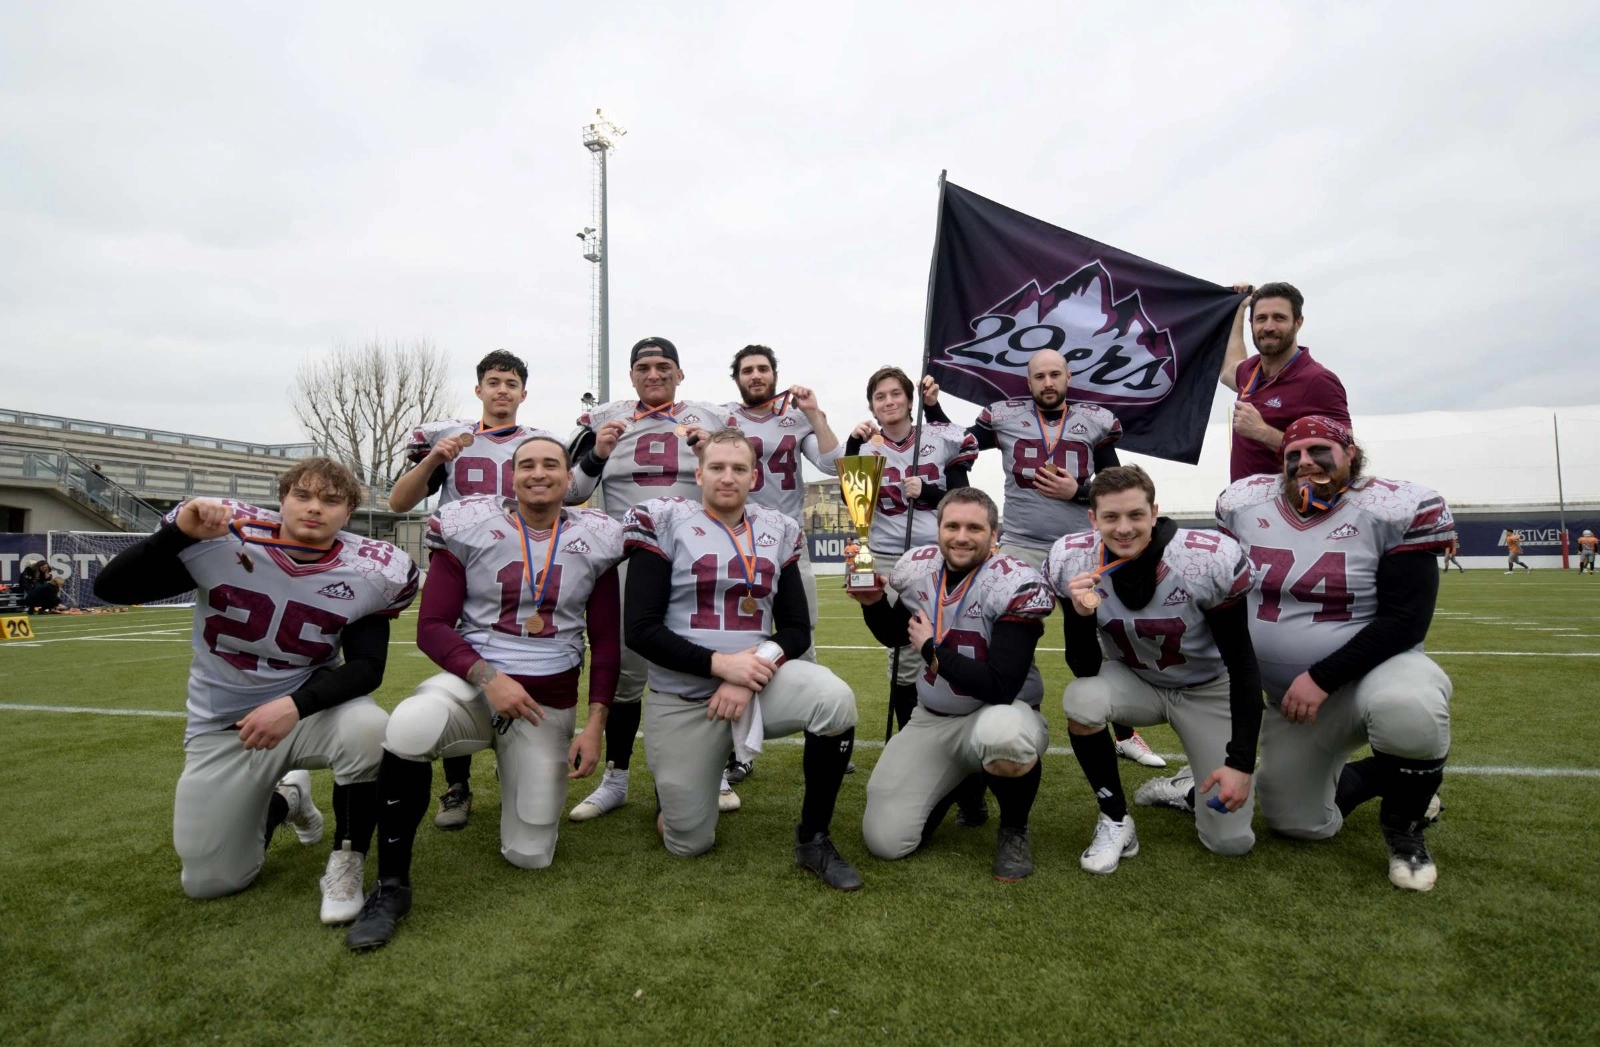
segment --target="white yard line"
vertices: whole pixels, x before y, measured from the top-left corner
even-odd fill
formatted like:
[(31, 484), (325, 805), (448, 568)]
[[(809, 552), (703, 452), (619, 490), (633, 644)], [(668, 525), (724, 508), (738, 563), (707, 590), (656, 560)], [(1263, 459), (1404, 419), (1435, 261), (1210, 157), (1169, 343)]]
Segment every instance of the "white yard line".
[[(1600, 768), (1523, 767), (1502, 765), (1468, 766), (1448, 765), (1447, 774), (1494, 777), (1600, 778)], [(0, 711), (57, 713), (164, 718), (186, 718), (184, 711), (105, 708), (27, 704), (0, 703)], [(803, 745), (805, 740), (796, 736), (767, 740), (766, 744)], [(883, 748), (884, 742), (867, 739), (855, 741), (856, 748), (875, 750)], [(1048, 755), (1064, 756), (1073, 754), (1070, 747), (1052, 746), (1047, 751)], [(1184, 756), (1180, 753), (1159, 754), (1170, 763), (1183, 764)]]

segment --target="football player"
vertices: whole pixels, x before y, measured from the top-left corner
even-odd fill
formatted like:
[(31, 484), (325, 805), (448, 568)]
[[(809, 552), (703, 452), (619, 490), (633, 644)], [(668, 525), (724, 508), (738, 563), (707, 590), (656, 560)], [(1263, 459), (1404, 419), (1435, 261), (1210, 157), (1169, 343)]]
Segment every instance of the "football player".
[[(1090, 529), (1087, 512), (1090, 476), (1120, 463), (1115, 446), (1122, 436), (1121, 422), (1109, 411), (1093, 404), (1067, 402), (1071, 373), (1063, 354), (1046, 348), (1030, 355), (1028, 362), (1029, 397), (999, 401), (986, 407), (968, 430), (979, 450), (998, 449), (1005, 472), (1005, 528), (999, 548), (1041, 571), (1053, 543), (1064, 535)], [(1167, 766), (1130, 724), (1112, 723), (1116, 755), (1147, 767)], [(948, 421), (938, 401), (939, 386), (925, 378), (923, 393), (928, 419)]]
[[(834, 462), (839, 444), (811, 388), (795, 385), (779, 393), (776, 357), (771, 347), (749, 344), (734, 355), (731, 371), (741, 399), (725, 406), (731, 414), (730, 423), (748, 435), (757, 455), (757, 470), (749, 501), (775, 510), (793, 519), (804, 533), (803, 514), (805, 491), (800, 462), (801, 454), (826, 475), (835, 475)], [(803, 541), (799, 564), (814, 634), (818, 620), (816, 582), (807, 546)], [(750, 773), (751, 765), (735, 758), (729, 768), (728, 779), (736, 785)], [(815, 662), (815, 650), (808, 650), (803, 657)]]
[(652, 498), (628, 512), (625, 537), (629, 558), (625, 608), (625, 643), (649, 662), (644, 728), (646, 751), (659, 797), (658, 827), (671, 854), (700, 855), (713, 846), (718, 813), (718, 782), (731, 749), (759, 750), (762, 739), (804, 732), (805, 791), (796, 840), (795, 863), (838, 891), (859, 890), (860, 875), (836, 850), (829, 835), (836, 799), (853, 747), (856, 707), (852, 689), (827, 669), (799, 658), (811, 645), (808, 610), (798, 564), (803, 537), (795, 520), (747, 501), (757, 468), (753, 445), (738, 429), (714, 431), (701, 442), (700, 499)]
[(1452, 540), (1443, 551), (1443, 563), (1442, 572), (1447, 574), (1450, 565), (1454, 564), (1460, 573), (1464, 573), (1464, 569), (1458, 560), (1459, 540)]
[[(442, 505), (429, 521), (426, 543), (432, 552), (416, 639), (420, 650), (446, 671), (425, 680), (390, 716), (380, 777), (378, 882), (346, 939), (353, 950), (385, 945), (412, 904), (411, 857), (416, 830), (428, 804), (434, 758), (495, 747), (501, 788), (501, 853), (513, 866), (544, 869), (553, 859), (569, 779), (591, 775), (599, 761), (601, 737), (617, 678), (620, 656), (620, 599), (617, 568), (622, 556), (622, 526), (599, 510), (565, 509), (571, 467), (563, 443), (549, 437), (529, 437), (514, 450), (515, 499), (479, 495)], [(573, 736), (586, 633), (593, 653), (588, 683), (588, 714), (583, 731)]]
[(1600, 549), (1600, 539), (1595, 536), (1591, 530), (1585, 529), (1578, 540), (1580, 551), (1580, 573), (1584, 573), (1586, 569), (1592, 576), (1595, 572), (1595, 565), (1597, 549)]
[(1508, 568), (1505, 573), (1509, 575), (1514, 573), (1515, 568), (1520, 567), (1530, 572), (1532, 567), (1522, 562), (1520, 552), (1520, 535), (1516, 530), (1506, 529), (1504, 536), (1504, 542), (1507, 549), (1508, 561)]
[[(646, 337), (631, 347), (629, 376), (638, 399), (612, 401), (582, 414), (569, 449), (580, 471), (601, 480), (604, 511), (619, 523), (631, 507), (654, 497), (680, 497), (698, 502), (695, 444), (710, 430), (724, 426), (728, 411), (705, 401), (679, 401), (676, 394), (683, 378), (676, 346), (666, 338)], [(641, 715), (640, 703), (646, 684), (646, 667), (641, 656), (624, 647), (618, 688), (605, 730), (606, 767), (599, 786), (568, 814), (574, 822), (594, 819), (618, 808), (627, 801), (630, 764)], [(719, 797), (719, 810), (738, 810), (740, 799), (725, 783)], [(622, 565), (622, 586), (626, 594), (628, 566)]]
[[(1100, 809), (1094, 837), (1079, 861), (1084, 870), (1099, 874), (1114, 873), (1122, 857), (1136, 855), (1140, 846), (1122, 787), (1108, 719), (1142, 725), (1171, 722), (1184, 747), (1189, 764), (1178, 776), (1146, 784), (1134, 797), (1138, 804), (1160, 803), (1193, 813), (1202, 844), (1217, 854), (1242, 855), (1253, 847), (1250, 799), (1262, 710), (1260, 676), (1251, 647), (1245, 598), (1251, 583), (1251, 564), (1236, 541), (1212, 531), (1181, 528), (1159, 514), (1153, 482), (1140, 467), (1116, 467), (1098, 471), (1090, 485), (1090, 531), (1062, 537), (1051, 550), (1044, 575), (1064, 607), (1065, 658), (1075, 677), (1062, 696), (1072, 747)], [(1196, 807), (1196, 798), (1216, 789), (1216, 796)]]
[[(483, 406), (479, 420), (459, 419), (425, 422), (415, 430), (406, 449), (411, 468), (394, 483), (388, 503), (394, 512), (408, 512), (426, 498), (438, 493), (440, 507), (460, 498), (479, 496), (514, 499), (513, 450), (529, 437), (551, 433), (517, 424), (517, 414), (527, 395), (528, 367), (519, 357), (499, 349), (486, 355), (477, 365), (474, 393)], [(452, 756), (444, 760), (446, 786), (434, 824), (442, 830), (461, 830), (468, 822), (471, 803), (470, 773), (471, 755)], [(575, 503), (580, 503), (591, 494), (596, 482), (587, 474), (575, 473)]]
[(899, 599), (891, 602), (884, 592), (852, 593), (873, 636), (886, 647), (911, 646), (917, 665), (917, 707), (885, 748), (869, 780), (862, 830), (870, 853), (886, 861), (909, 856), (932, 835), (973, 774), (994, 793), (1000, 806), (998, 848), (992, 874), (1003, 882), (1016, 882), (1034, 871), (1027, 820), (1041, 781), (1040, 757), (1048, 747), (1048, 728), (1038, 709), (1038, 697), (1027, 701), (1024, 690), (1036, 646), (1055, 601), (1038, 573), (1020, 559), (992, 551), (999, 511), (991, 499), (976, 487), (951, 490), (939, 503), (937, 543), (915, 547), (898, 559), (886, 583)]
[(230, 501), (188, 500), (171, 511), (157, 532), (117, 556), (98, 573), (94, 593), (108, 603), (142, 603), (195, 590), (192, 663), (189, 671), (184, 767), (176, 788), (173, 839), (182, 863), (181, 884), (191, 898), (215, 898), (243, 890), (257, 878), (273, 831), (287, 821), (303, 845), (315, 844), (322, 836), (323, 817), (311, 800), (309, 768), (332, 767), (336, 824), (332, 852), (322, 882), (321, 922), (340, 924), (356, 918), (364, 890), (364, 860), (377, 818), (376, 783), (387, 716), (369, 696), (383, 679), (391, 621), (412, 602), (419, 574), (407, 554), (386, 543), (342, 532), (362, 493), (350, 469), (325, 457), (300, 460), (280, 478), (278, 513)]
[[(1427, 892), (1438, 876), (1423, 835), (1428, 809), (1442, 779), (1450, 738), (1450, 678), (1422, 652), (1440, 584), (1433, 554), (1456, 537), (1451, 512), (1441, 496), (1420, 484), (1362, 476), (1363, 455), (1346, 426), (1322, 415), (1293, 421), (1283, 435), (1283, 474), (1254, 476), (1231, 484), (1219, 498), (1217, 513), (1222, 531), (1240, 542), (1257, 568), (1249, 598), (1250, 632), (1270, 707), (1264, 717), (1258, 784), (1261, 809), (1273, 830), (1298, 838), (1321, 839), (1337, 834), (1349, 812), (1371, 797), (1381, 797), (1379, 821), (1390, 854), (1389, 877), (1397, 887)], [(1346, 757), (1370, 742), (1373, 755), (1350, 764)]]

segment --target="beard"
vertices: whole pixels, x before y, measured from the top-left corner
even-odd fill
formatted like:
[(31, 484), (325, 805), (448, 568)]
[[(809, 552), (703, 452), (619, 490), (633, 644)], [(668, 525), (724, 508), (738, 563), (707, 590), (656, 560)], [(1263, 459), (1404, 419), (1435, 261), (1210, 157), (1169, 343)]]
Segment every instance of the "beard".
[(1041, 410), (1057, 410), (1065, 403), (1066, 395), (1064, 391), (1048, 390), (1032, 393), (1032, 399)]
[(1299, 507), (1302, 499), (1301, 492), (1303, 485), (1309, 485), (1313, 497), (1323, 502), (1328, 502), (1339, 495), (1348, 485), (1352, 478), (1347, 470), (1340, 470), (1340, 474), (1332, 476), (1325, 482), (1312, 482), (1304, 479), (1293, 473), (1286, 472), (1282, 480), (1281, 488), (1284, 499), (1292, 506)]

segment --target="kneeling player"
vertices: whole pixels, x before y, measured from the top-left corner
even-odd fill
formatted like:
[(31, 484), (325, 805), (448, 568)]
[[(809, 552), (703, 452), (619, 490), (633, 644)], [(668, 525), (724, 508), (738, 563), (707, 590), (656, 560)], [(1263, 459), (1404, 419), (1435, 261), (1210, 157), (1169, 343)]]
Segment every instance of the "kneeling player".
[[(1127, 808), (1108, 720), (1143, 726), (1171, 722), (1184, 747), (1189, 766), (1176, 777), (1156, 779), (1136, 793), (1136, 803), (1161, 803), (1194, 813), (1200, 839), (1211, 852), (1240, 855), (1252, 848), (1250, 796), (1262, 710), (1260, 677), (1250, 642), (1244, 597), (1251, 584), (1251, 565), (1236, 542), (1213, 531), (1185, 529), (1158, 515), (1153, 482), (1141, 468), (1119, 466), (1100, 471), (1089, 486), (1089, 521), (1095, 530), (1063, 536), (1050, 551), (1045, 575), (1056, 595), (1069, 605), (1063, 623), (1066, 660), (1075, 677), (1063, 697), (1072, 747), (1101, 810), (1093, 839), (1079, 861), (1086, 872), (1114, 873), (1122, 857), (1135, 856), (1140, 845)], [(1201, 776), (1200, 795), (1219, 789), (1212, 800), (1196, 808), (1195, 776)], [(1118, 655), (1103, 661), (1101, 636)]]
[[(1261, 808), (1273, 830), (1298, 838), (1321, 839), (1337, 834), (1349, 812), (1370, 797), (1381, 797), (1380, 824), (1390, 854), (1389, 877), (1401, 889), (1431, 890), (1438, 874), (1422, 835), (1429, 805), (1442, 780), (1450, 739), (1450, 678), (1422, 652), (1440, 584), (1433, 554), (1456, 537), (1451, 512), (1439, 494), (1416, 483), (1361, 477), (1362, 453), (1345, 426), (1324, 416), (1307, 416), (1289, 425), (1282, 438), (1283, 474), (1247, 477), (1226, 488), (1217, 504), (1219, 525), (1242, 544), (1258, 571), (1249, 599), (1250, 630), (1269, 704), (1264, 720), (1258, 785)], [(1347, 757), (1369, 741), (1373, 756), (1346, 765)]]
[(303, 844), (321, 837), (322, 817), (312, 804), (308, 769), (329, 767), (334, 771), (335, 840), (322, 887), (321, 919), (326, 924), (348, 923), (360, 912), (365, 856), (376, 820), (376, 786), (386, 714), (368, 696), (383, 679), (391, 621), (416, 595), (417, 571), (408, 556), (388, 543), (364, 539), (341, 530), (360, 501), (360, 487), (346, 466), (321, 457), (301, 460), (279, 480), (280, 513), (233, 502), (191, 500), (174, 509), (158, 532), (114, 558), (99, 572), (94, 592), (108, 603), (140, 603), (198, 589), (193, 631), (194, 659), (189, 673), (184, 768), (175, 791), (174, 842), (182, 862), (182, 887), (191, 898), (213, 898), (244, 890), (260, 872), (267, 843), (277, 826), (288, 820)]
[[(622, 555), (621, 526), (599, 510), (562, 509), (571, 479), (564, 445), (548, 437), (531, 437), (517, 446), (512, 456), (514, 501), (489, 494), (446, 503), (431, 517), (426, 542), (432, 551), (418, 628), (418, 648), (446, 671), (426, 680), (395, 709), (389, 721), (379, 785), (381, 799), (378, 884), (346, 938), (351, 949), (370, 949), (387, 943), (412, 904), (411, 851), (418, 826), (429, 805), (433, 761), (495, 747), (501, 788), (501, 854), (516, 867), (539, 870), (552, 862), (569, 779), (590, 775), (598, 763), (601, 739), (620, 666), (620, 600), (616, 566)], [(594, 652), (589, 681), (589, 713), (583, 732), (573, 738), (586, 629)]]
[(794, 519), (746, 501), (754, 479), (755, 455), (750, 440), (737, 430), (723, 428), (702, 441), (696, 476), (703, 496), (700, 504), (676, 498), (653, 499), (631, 509), (626, 519), (627, 568), (625, 633), (628, 646), (650, 663), (644, 713), (645, 746), (661, 809), (657, 820), (668, 850), (683, 857), (702, 854), (713, 846), (718, 815), (718, 793), (724, 767), (736, 743), (747, 751), (759, 751), (761, 739), (804, 731), (804, 794), (794, 861), (837, 890), (857, 890), (862, 885), (858, 872), (837, 852), (828, 834), (837, 796), (852, 751), (857, 712), (850, 687), (821, 665), (799, 659), (811, 645), (808, 607), (798, 564), (803, 537)]
[(1020, 559), (992, 552), (999, 510), (981, 490), (968, 487), (949, 492), (938, 505), (938, 544), (915, 547), (901, 557), (887, 582), (900, 601), (894, 604), (881, 593), (853, 593), (875, 638), (890, 649), (909, 644), (924, 667), (916, 681), (917, 705), (885, 749), (869, 781), (863, 831), (870, 852), (888, 861), (908, 856), (930, 837), (954, 802), (964, 780), (979, 772), (999, 802), (999, 847), (993, 870), (996, 879), (1013, 883), (1034, 871), (1027, 821), (1041, 781), (1040, 757), (1048, 747), (1048, 728), (1039, 710), (1020, 697), (1033, 662), (1035, 648), (1054, 602), (1040, 575)]

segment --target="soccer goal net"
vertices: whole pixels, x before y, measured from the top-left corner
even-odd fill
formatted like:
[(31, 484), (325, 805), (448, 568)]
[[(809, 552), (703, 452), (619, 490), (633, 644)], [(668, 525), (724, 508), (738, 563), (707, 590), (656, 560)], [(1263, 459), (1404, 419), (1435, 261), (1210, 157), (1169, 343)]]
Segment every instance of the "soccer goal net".
[[(49, 531), (47, 537), (47, 560), (63, 580), (62, 593), (65, 606), (84, 608), (106, 605), (94, 595), (93, 586), (100, 569), (116, 555), (147, 537), (146, 533), (67, 531)], [(146, 602), (151, 606), (193, 606), (194, 594), (189, 592), (174, 597)]]

